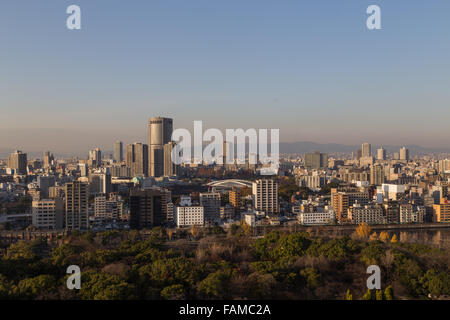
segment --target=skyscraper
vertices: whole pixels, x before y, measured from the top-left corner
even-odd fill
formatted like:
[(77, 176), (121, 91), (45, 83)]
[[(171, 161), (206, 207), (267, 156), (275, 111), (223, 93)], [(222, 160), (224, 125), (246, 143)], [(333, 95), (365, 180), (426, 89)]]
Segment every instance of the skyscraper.
[(158, 117), (154, 117), (149, 119), (148, 123), (149, 143), (148, 147), (149, 149), (149, 157), (148, 155), (149, 164), (148, 168), (150, 176), (159, 177), (164, 175), (164, 145), (171, 142), (171, 138), (173, 130), (173, 120), (169, 118)]
[(406, 147), (402, 147), (399, 154), (400, 160), (405, 161), (409, 161), (409, 151)]
[(123, 161), (123, 143), (120, 141), (116, 141), (114, 144), (114, 161), (118, 163)]
[(45, 152), (44, 153), (43, 165), (44, 169), (45, 169), (51, 166), (54, 160), (53, 154), (48, 151), (47, 151)]
[(18, 150), (11, 154), (7, 160), (7, 167), (13, 169), (14, 169), (15, 173), (21, 175), (26, 175), (27, 173), (27, 154), (19, 150)]
[(164, 145), (163, 151), (164, 153), (164, 164), (163, 168), (164, 172), (164, 176), (175, 176), (179, 173), (177, 171), (178, 167), (172, 160), (172, 151), (175, 146), (175, 142), (169, 142)]
[(386, 160), (386, 150), (382, 147), (377, 150), (377, 160)]
[(65, 189), (65, 194), (66, 198), (65, 203), (65, 225), (66, 229), (71, 230), (85, 230), (89, 228), (88, 209), (88, 184), (78, 181), (74, 181), (66, 184)]
[(100, 167), (102, 164), (102, 158), (101, 151), (99, 148), (95, 148), (95, 149), (89, 151), (89, 165), (92, 167)]
[(362, 157), (370, 157), (371, 155), (371, 144), (367, 143), (363, 143), (362, 146), (361, 151), (362, 149)]
[(130, 168), (132, 176), (148, 176), (148, 165), (149, 163), (148, 158), (149, 154), (148, 150), (148, 146), (145, 144), (135, 142), (135, 143), (126, 146), (126, 165)]

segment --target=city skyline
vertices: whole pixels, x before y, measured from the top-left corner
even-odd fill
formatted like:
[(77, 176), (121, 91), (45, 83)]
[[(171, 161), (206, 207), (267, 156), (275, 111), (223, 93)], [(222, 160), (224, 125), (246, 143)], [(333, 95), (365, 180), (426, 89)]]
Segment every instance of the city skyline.
[(78, 31), (68, 31), (65, 27), (67, 1), (48, 1), (42, 4), (19, 1), (4, 3), (0, 14), (0, 35), (9, 48), (0, 52), (5, 71), (0, 79), (0, 104), (8, 119), (0, 127), (0, 148), (31, 149), (26, 142), (40, 150), (62, 150), (68, 144), (78, 146), (74, 136), (88, 143), (77, 148), (85, 150), (98, 145), (103, 148), (119, 138), (126, 143), (145, 141), (146, 131), (142, 119), (154, 114), (176, 119), (175, 128), (191, 128), (193, 120), (202, 120), (209, 128), (280, 128), (280, 142), (309, 141), (324, 143), (360, 144), (364, 140), (381, 144), (414, 144), (433, 147), (445, 147), (448, 133), (446, 119), (450, 114), (446, 104), (449, 99), (448, 82), (450, 44), (442, 40), (450, 24), (446, 16), (450, 3), (442, 1), (423, 3), (377, 1), (382, 11), (382, 30), (370, 31), (365, 27), (366, 9), (372, 1), (345, 3), (322, 3), (289, 1), (283, 6), (266, 1), (244, 3), (233, 1), (218, 3), (199, 1), (195, 3), (136, 2), (133, 8), (121, 2), (95, 3), (78, 0), (83, 16), (83, 28)]

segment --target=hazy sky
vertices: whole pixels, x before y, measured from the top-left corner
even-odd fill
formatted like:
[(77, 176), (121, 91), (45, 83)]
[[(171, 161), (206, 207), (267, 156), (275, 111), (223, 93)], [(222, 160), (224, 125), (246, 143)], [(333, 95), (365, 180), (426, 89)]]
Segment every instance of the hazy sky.
[[(80, 151), (97, 146), (111, 150), (114, 140), (146, 142), (147, 117), (159, 115), (173, 117), (175, 127), (192, 128), (193, 120), (204, 120), (204, 127), (231, 128), (280, 128), (281, 141), (307, 141), (355, 144), (367, 141), (377, 144), (416, 144), (428, 146), (444, 146), (448, 145), (450, 108), (450, 0), (413, 1), (409, 0), (307, 0), (157, 0), (43, 0), (39, 1), (1, 0), (0, 8), (0, 148), (19, 148), (32, 151), (47, 149), (57, 152)], [(72, 32), (66, 28), (66, 7), (72, 4), (80, 5), (82, 12), (82, 30)], [(366, 28), (366, 7), (371, 4), (380, 5), (382, 12), (382, 30), (371, 31)]]

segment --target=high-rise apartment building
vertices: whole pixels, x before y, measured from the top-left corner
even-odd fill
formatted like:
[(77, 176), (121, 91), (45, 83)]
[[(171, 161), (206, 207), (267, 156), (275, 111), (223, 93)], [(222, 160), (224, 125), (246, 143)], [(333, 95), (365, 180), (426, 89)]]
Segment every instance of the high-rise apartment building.
[(127, 150), (126, 159), (126, 165), (130, 168), (132, 176), (148, 176), (149, 172), (148, 171), (148, 147), (146, 144), (138, 143), (127, 145), (126, 152)]
[(118, 163), (119, 163), (123, 161), (123, 143), (120, 141), (116, 141), (114, 144), (114, 161)]
[(205, 222), (209, 222), (211, 223), (218, 222), (220, 219), (220, 213), (221, 197), (220, 193), (216, 192), (208, 192), (204, 193), (200, 193), (199, 197), (200, 201), (200, 205), (204, 207), (204, 216)]
[(65, 205), (65, 225), (66, 229), (71, 230), (85, 230), (89, 229), (88, 208), (88, 184), (83, 182), (78, 181), (74, 181), (65, 185), (65, 194), (66, 198)]
[(171, 142), (171, 138), (173, 130), (173, 120), (169, 118), (158, 117), (154, 117), (149, 119), (148, 123), (149, 143), (148, 147), (149, 149), (149, 154), (148, 159), (149, 163), (148, 167), (149, 169), (149, 175), (155, 177), (159, 177), (164, 175), (164, 145)]
[(384, 168), (383, 166), (379, 164), (374, 164), (376, 165), (372, 165), (370, 169), (370, 183), (373, 185), (382, 185), (384, 182), (385, 181), (384, 177)]
[(7, 167), (11, 169), (14, 169), (15, 173), (21, 175), (26, 175), (27, 173), (27, 154), (19, 150), (16, 150), (15, 152), (11, 154), (7, 160)]
[(171, 216), (173, 221), (173, 207), (167, 205), (170, 199), (170, 192), (164, 189), (155, 189), (137, 190), (131, 190), (129, 203), (130, 207), (130, 228), (136, 229), (151, 228), (155, 226), (159, 226), (165, 224), (168, 220), (169, 213), (167, 208), (170, 207), (172, 211)]
[(253, 196), (254, 200), (254, 205), (256, 210), (265, 212), (267, 214), (277, 214), (279, 211), (279, 206), (278, 191), (279, 187), (278, 183), (274, 180), (270, 179), (260, 179), (255, 181), (252, 185)]

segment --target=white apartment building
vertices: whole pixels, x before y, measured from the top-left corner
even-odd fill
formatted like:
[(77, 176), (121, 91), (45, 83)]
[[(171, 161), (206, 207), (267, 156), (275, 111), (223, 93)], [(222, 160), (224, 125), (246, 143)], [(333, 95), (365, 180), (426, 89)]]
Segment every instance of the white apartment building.
[(300, 213), (299, 218), (299, 223), (303, 225), (319, 225), (332, 224), (335, 220), (335, 213), (333, 210), (329, 210), (325, 212), (304, 212)]
[(200, 226), (204, 225), (204, 206), (176, 206), (175, 209), (175, 217), (174, 217), (177, 227)]

